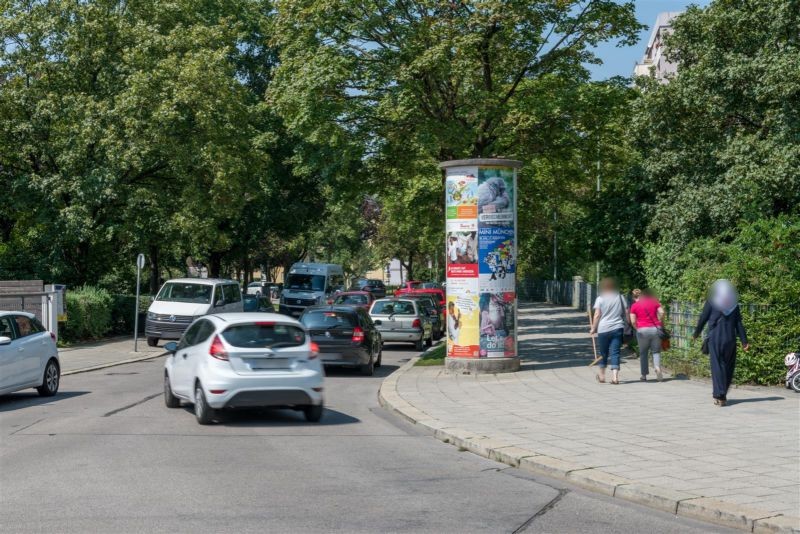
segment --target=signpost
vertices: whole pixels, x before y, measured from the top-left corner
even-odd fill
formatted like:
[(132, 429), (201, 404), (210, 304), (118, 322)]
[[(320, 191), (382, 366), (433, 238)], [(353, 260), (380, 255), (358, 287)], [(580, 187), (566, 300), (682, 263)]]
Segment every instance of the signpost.
[(134, 341), (134, 352), (138, 352), (138, 323), (139, 311), (140, 289), (141, 271), (145, 264), (145, 255), (140, 253), (137, 258), (137, 273), (136, 294), (135, 315), (134, 326), (135, 324)]

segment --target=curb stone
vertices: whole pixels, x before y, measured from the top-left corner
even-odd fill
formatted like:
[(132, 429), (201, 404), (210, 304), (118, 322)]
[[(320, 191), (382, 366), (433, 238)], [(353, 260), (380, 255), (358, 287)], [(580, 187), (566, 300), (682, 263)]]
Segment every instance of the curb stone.
[(569, 482), (585, 489), (681, 516), (750, 532), (767, 533), (800, 533), (800, 518), (774, 514), (664, 488), (660, 488), (625, 479), (603, 471), (540, 454), (499, 440), (460, 428), (448, 426), (426, 414), (402, 398), (397, 389), (398, 378), (408, 372), (421, 356), (412, 358), (389, 376), (384, 379), (378, 393), (379, 404), (388, 411), (424, 429), (437, 439), (481, 456), (530, 472)]
[(132, 363), (148, 360), (164, 356), (169, 353), (165, 352), (164, 353), (154, 354), (149, 354), (151, 355), (111, 362), (62, 372), (60, 376), (65, 376), (94, 371), (116, 366)]

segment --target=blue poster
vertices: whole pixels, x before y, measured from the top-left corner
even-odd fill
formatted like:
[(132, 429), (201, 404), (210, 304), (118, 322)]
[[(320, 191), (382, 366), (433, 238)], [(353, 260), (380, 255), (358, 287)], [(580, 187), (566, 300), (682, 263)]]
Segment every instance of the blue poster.
[(513, 292), (515, 288), (515, 269), (516, 265), (514, 235), (514, 229), (510, 227), (501, 227), (489, 226), (479, 228), (478, 235), (478, 256), (480, 287), (480, 292)]

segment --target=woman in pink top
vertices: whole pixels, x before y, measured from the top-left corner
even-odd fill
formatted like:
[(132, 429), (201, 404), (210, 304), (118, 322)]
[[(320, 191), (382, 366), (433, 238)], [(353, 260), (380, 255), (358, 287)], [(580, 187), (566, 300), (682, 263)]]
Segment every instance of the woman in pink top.
[(641, 297), (630, 308), (630, 322), (637, 332), (637, 339), (639, 347), (641, 381), (646, 381), (649, 369), (648, 364), (648, 352), (652, 352), (654, 366), (658, 380), (662, 380), (662, 372), (660, 363), (661, 340), (657, 328), (662, 326), (664, 311), (662, 305), (650, 290), (644, 290)]

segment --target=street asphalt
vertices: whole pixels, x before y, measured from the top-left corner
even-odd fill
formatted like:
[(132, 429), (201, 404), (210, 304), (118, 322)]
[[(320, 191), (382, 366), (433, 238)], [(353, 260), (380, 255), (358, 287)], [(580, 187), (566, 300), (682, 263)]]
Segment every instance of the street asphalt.
[(162, 532), (388, 532), (665, 533), (731, 532), (720, 528), (589, 493), (558, 481), (531, 475), (444, 444), (380, 408), (376, 395), (382, 379), (415, 354), (400, 344), (384, 349), (384, 365), (371, 379), (346, 370), (329, 370), (326, 381), (327, 409), (321, 424), (307, 424), (299, 412), (272, 410), (227, 413), (220, 425), (198, 426), (189, 408), (167, 409), (162, 398), (163, 357), (65, 377), (57, 397), (43, 400), (33, 390), (0, 397), (0, 532), (141, 533)]

